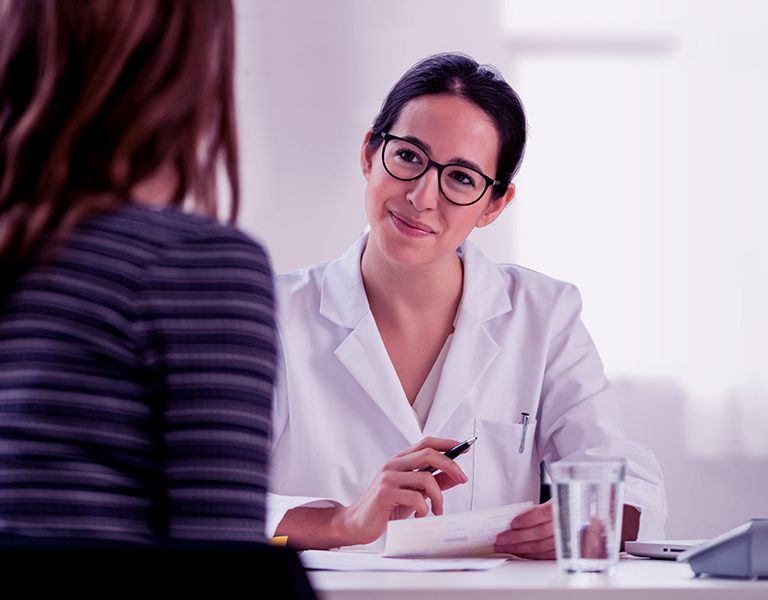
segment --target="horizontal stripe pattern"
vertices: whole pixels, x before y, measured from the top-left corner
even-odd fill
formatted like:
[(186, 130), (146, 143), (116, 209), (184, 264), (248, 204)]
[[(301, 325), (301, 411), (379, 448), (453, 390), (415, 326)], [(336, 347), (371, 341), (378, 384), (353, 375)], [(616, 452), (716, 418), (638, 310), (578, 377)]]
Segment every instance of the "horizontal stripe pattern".
[(275, 332), (271, 267), (263, 249), (238, 230), (172, 209), (159, 211), (131, 205), (112, 215), (89, 218), (75, 230), (48, 263), (34, 258), (13, 283), (11, 293), (0, 310), (0, 534), (152, 541), (158, 536), (220, 540), (262, 540), (273, 385), (275, 373)]

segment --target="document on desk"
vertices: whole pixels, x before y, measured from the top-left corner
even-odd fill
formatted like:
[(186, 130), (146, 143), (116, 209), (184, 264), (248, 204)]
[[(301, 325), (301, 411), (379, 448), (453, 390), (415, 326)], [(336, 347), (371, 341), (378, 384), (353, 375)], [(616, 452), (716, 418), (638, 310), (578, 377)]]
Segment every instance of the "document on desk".
[(471, 512), (416, 519), (408, 519), (388, 522), (386, 541), (383, 557), (427, 557), (470, 556), (486, 554), (492, 554), (496, 536), (509, 528), (513, 517), (532, 508), (531, 501), (517, 504)]
[(402, 571), (417, 572), (440, 571), (482, 570), (490, 570), (506, 562), (507, 558), (483, 557), (457, 558), (386, 558), (378, 554), (370, 553), (339, 551), (310, 550), (300, 553), (300, 560), (305, 568), (311, 570), (354, 571)]

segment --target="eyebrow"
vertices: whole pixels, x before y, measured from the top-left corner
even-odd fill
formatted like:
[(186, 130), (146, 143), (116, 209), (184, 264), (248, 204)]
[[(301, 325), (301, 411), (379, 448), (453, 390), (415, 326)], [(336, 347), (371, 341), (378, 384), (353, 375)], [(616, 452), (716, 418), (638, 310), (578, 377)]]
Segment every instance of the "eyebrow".
[[(472, 169), (484, 175), (484, 173), (480, 166), (473, 162), (460, 157), (455, 157), (444, 164), (459, 165)], [(423, 150), (428, 154), (432, 154), (432, 149), (429, 144), (413, 136), (396, 136), (417, 146)]]

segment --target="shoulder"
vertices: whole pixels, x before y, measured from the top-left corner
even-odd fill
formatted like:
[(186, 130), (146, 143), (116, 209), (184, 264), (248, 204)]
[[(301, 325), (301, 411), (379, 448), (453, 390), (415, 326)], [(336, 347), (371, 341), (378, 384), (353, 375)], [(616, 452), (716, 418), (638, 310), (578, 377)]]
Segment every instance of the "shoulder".
[(284, 333), (291, 329), (292, 324), (301, 323), (303, 327), (309, 323), (316, 322), (320, 311), (324, 274), (330, 262), (324, 262), (292, 272), (274, 275), (274, 287), (276, 311), (280, 328)]
[(511, 280), (510, 295), (513, 307), (520, 314), (533, 323), (550, 328), (554, 332), (570, 329), (580, 322), (582, 307), (581, 295), (577, 287), (571, 283), (559, 280), (536, 271), (515, 265), (500, 265), (499, 267)]
[(550, 300), (555, 301), (563, 296), (579, 295), (578, 290), (574, 284), (560, 280), (534, 270), (514, 264), (501, 264), (496, 267), (508, 278), (510, 293), (516, 297), (528, 296), (542, 300)]
[[(82, 222), (74, 232), (60, 261), (79, 280), (106, 290), (121, 303), (121, 310), (137, 322), (149, 322), (159, 316), (177, 319), (227, 317), (273, 324), (273, 289), (271, 263), (265, 250), (245, 234), (232, 227), (174, 209), (155, 210), (131, 205), (111, 214), (90, 216)], [(159, 327), (161, 322), (152, 322)]]
[(246, 234), (229, 225), (222, 224), (172, 208), (158, 210), (130, 204), (113, 214), (92, 216), (83, 221), (73, 238), (73, 245), (88, 248), (108, 260), (113, 257), (123, 257), (127, 264), (143, 271), (161, 269), (203, 273), (211, 274), (213, 269), (224, 269), (231, 272), (238, 270), (265, 278), (270, 277), (271, 288), (271, 264), (266, 250)]
[(364, 288), (360, 266), (360, 259), (368, 238), (364, 234), (348, 248), (342, 256), (334, 260), (318, 264), (301, 270), (276, 277), (276, 297), (283, 326), (288, 327), (295, 321), (299, 322), (323, 324), (330, 327), (339, 326), (352, 330), (370, 310)]
[(278, 299), (282, 300), (286, 300), (297, 295), (304, 295), (309, 294), (320, 289), (325, 271), (331, 261), (321, 263), (290, 272), (286, 273), (275, 274), (274, 278), (275, 284), (275, 292)]
[(538, 306), (549, 306), (564, 299), (579, 299), (579, 292), (573, 284), (554, 278), (531, 269), (514, 264), (497, 264), (488, 259), (479, 248), (470, 242), (466, 242), (459, 250), (465, 265), (466, 293), (475, 293), (485, 303), (496, 301), (503, 297), (509, 300), (512, 306), (531, 303)]
[(368, 238), (364, 234), (350, 246), (341, 257), (289, 273), (276, 275), (275, 284), (278, 301), (282, 303), (299, 302), (303, 303), (311, 299), (319, 304), (322, 298), (326, 308), (336, 313), (335, 307), (346, 311), (354, 309), (354, 313), (363, 309), (360, 298), (365, 296), (360, 268), (360, 260)]
[(264, 248), (243, 232), (230, 225), (225, 225), (197, 215), (187, 213), (173, 207), (157, 210), (136, 205), (130, 205), (113, 214), (93, 219), (90, 224), (91, 228), (111, 231), (113, 235), (127, 237), (133, 239), (138, 243), (155, 248), (159, 251), (185, 247), (191, 251), (198, 250), (210, 256), (212, 247), (230, 250), (236, 259), (239, 251), (244, 257), (249, 256), (263, 262), (269, 260)]

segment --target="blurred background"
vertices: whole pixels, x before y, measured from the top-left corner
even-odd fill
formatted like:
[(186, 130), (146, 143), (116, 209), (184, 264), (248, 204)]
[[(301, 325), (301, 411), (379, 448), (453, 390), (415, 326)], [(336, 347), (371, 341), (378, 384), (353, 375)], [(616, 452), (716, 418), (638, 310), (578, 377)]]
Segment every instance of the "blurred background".
[(754, 517), (768, 517), (768, 265), (766, 169), (768, 149), (768, 3), (758, 0), (323, 0), (236, 0), (238, 35), (238, 108), (242, 140), (243, 208), (239, 225), (268, 244), (277, 273), (338, 257), (358, 236), (366, 223), (363, 207), (364, 181), (358, 164), (361, 142), (390, 87), (416, 61), (438, 51), (462, 51), (499, 68), (524, 101), (530, 122), (530, 143), (518, 178), (516, 201), (495, 224), (472, 235), (493, 261), (517, 263), (578, 285), (584, 298), (584, 321), (594, 337), (616, 389), (628, 437), (653, 448), (664, 470), (670, 509), (668, 538), (711, 537)]

